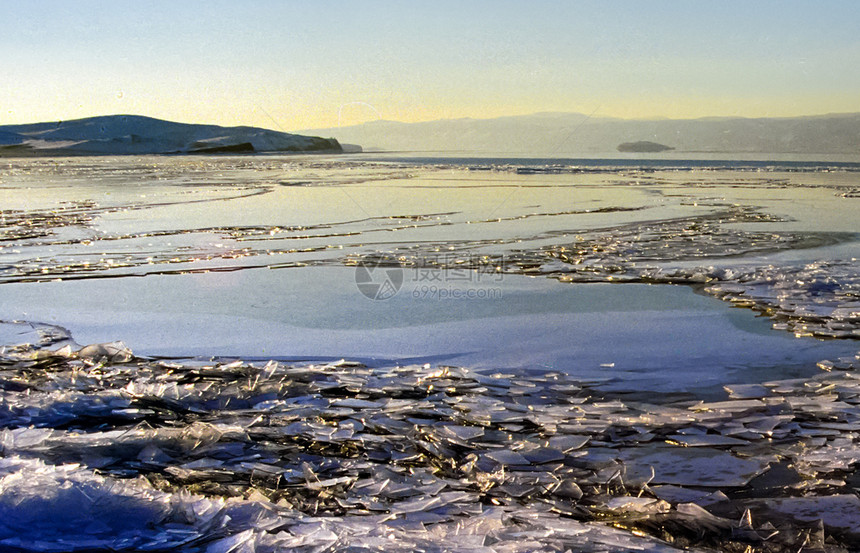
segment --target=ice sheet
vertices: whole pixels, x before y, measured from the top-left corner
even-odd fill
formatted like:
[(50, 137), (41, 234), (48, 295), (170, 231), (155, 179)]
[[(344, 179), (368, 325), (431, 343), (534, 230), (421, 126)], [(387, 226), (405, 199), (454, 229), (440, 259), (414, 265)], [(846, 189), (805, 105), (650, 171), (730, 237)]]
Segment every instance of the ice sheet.
[(183, 549), (191, 551), (631, 551), (666, 551), (678, 548), (779, 551), (829, 546), (856, 548), (850, 514), (858, 464), (857, 295), (856, 173), (845, 167), (794, 164), (720, 167), (577, 166), (548, 164), (342, 160), (331, 158), (176, 158), (8, 160), (0, 174), (0, 536), (4, 548), (29, 551)]

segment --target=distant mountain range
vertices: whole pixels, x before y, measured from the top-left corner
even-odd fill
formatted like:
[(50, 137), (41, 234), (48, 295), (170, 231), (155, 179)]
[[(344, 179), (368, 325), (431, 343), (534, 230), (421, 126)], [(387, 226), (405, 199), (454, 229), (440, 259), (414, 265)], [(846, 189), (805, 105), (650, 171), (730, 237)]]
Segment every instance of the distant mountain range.
[(673, 150), (673, 154), (688, 152), (731, 153), (860, 154), (860, 113), (782, 118), (747, 118), (719, 117), (692, 119), (631, 120), (589, 116), (577, 113), (538, 113), (538, 114), (487, 119), (454, 119), (415, 123), (404, 123), (380, 120), (353, 126), (302, 131), (308, 133), (335, 137), (342, 142), (361, 144), (366, 152), (370, 149), (475, 153), (497, 153), (543, 155), (590, 155), (613, 152), (622, 144), (652, 142)]
[(104, 155), (192, 153), (311, 152), (341, 152), (342, 148), (337, 140), (281, 132), (253, 127), (225, 127), (213, 125), (187, 124), (134, 115), (110, 115), (68, 121), (0, 126), (0, 156)]

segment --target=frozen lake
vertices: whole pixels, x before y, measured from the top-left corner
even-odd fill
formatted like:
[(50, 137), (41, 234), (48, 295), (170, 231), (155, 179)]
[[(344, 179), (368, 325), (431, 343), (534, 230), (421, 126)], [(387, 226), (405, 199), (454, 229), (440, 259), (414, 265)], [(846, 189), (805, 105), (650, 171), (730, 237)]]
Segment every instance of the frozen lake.
[[(391, 527), (404, 550), (457, 534), (518, 541), (524, 519), (575, 548), (669, 550), (669, 545), (593, 524), (594, 516), (673, 514), (698, 529), (687, 504), (709, 507), (714, 517), (751, 507), (759, 516), (785, 524), (795, 504), (772, 502), (773, 488), (805, 482), (817, 500), (848, 501), (859, 443), (853, 370), (860, 330), (858, 214), (860, 174), (852, 164), (671, 163), (603, 161), (274, 156), (270, 157), (166, 157), (3, 160), (0, 170), (0, 410), (0, 521), (0, 543), (26, 550), (83, 550), (89, 547), (173, 547), (251, 532), (260, 550), (328, 543), (369, 544), (373, 526)], [(75, 499), (61, 495), (41, 504), (26, 479), (115, 501), (120, 513), (145, 511), (146, 531), (118, 518), (80, 531), (76, 522), (23, 531)], [(153, 505), (194, 505), (177, 538), (176, 513)], [(230, 523), (203, 514), (231, 512)], [(832, 508), (830, 525), (848, 524)], [(83, 345), (115, 341), (121, 344), (82, 349)], [(52, 531), (73, 541), (51, 542)]]
[[(80, 344), (121, 340), (140, 355), (274, 357), (285, 359), (359, 358), (377, 363), (422, 359), (479, 368), (560, 370), (572, 375), (670, 389), (753, 381), (774, 374), (808, 374), (818, 359), (853, 353), (851, 341), (801, 340), (746, 311), (733, 310), (689, 286), (646, 286), (639, 282), (688, 284), (699, 268), (796, 267), (819, 260), (854, 260), (858, 254), (855, 190), (857, 173), (839, 165), (823, 173), (817, 165), (787, 164), (784, 170), (743, 161), (717, 170), (674, 162), (667, 167), (613, 159), (585, 166), (554, 160), (502, 164), (503, 160), (338, 160), (319, 157), (200, 158), (195, 157), (10, 161), (2, 174), (0, 193), (5, 210), (0, 318), (50, 323), (66, 327)], [(358, 272), (373, 266), (385, 255), (399, 278), (393, 298), (370, 301), (357, 285)]]

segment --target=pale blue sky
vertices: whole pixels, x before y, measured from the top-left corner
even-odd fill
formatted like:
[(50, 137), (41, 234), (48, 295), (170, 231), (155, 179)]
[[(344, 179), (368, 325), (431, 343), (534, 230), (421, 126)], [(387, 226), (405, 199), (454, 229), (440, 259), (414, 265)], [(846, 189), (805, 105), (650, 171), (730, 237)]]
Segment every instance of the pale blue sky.
[(545, 111), (575, 111), (620, 117), (777, 116), (860, 111), (860, 3), (853, 1), (675, 1), (515, 2), (493, 1), (383, 2), (379, 1), (233, 2), (0, 1), (0, 45), (5, 73), (0, 85), (0, 124), (62, 119), (113, 113), (136, 113), (182, 121), (261, 125), (286, 130), (347, 124), (378, 118), (412, 121), (451, 117), (487, 117)]

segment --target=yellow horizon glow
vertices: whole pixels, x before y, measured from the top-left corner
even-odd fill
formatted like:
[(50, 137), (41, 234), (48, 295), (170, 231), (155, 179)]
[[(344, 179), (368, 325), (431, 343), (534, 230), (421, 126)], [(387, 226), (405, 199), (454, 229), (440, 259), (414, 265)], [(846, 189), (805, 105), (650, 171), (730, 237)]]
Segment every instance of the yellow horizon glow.
[(134, 114), (187, 123), (215, 124), (226, 126), (254, 126), (289, 132), (307, 129), (326, 129), (384, 120), (412, 123), (464, 118), (483, 119), (527, 115), (544, 112), (581, 113), (592, 116), (626, 119), (691, 119), (707, 117), (742, 117), (746, 118), (793, 117), (856, 112), (856, 98), (835, 94), (825, 102), (818, 96), (775, 98), (650, 98), (635, 100), (609, 99), (550, 104), (525, 102), (512, 104), (468, 105), (414, 105), (371, 98), (357, 98), (338, 103), (331, 101), (319, 105), (297, 102), (281, 104), (271, 98), (245, 98), (232, 103), (216, 94), (196, 103), (169, 97), (154, 101), (146, 95), (142, 97), (117, 90), (113, 98), (97, 108), (71, 98), (46, 110), (44, 104), (21, 102), (7, 108), (2, 124), (19, 124), (76, 119), (101, 115)]

